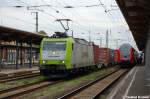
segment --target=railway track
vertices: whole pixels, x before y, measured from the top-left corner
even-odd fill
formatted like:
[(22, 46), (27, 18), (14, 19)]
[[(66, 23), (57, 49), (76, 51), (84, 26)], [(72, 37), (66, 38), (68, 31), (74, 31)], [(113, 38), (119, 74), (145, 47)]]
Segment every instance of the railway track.
[(0, 91), (0, 99), (8, 99), (17, 97), (27, 93), (30, 93), (32, 91), (37, 90), (41, 88), (43, 88), (47, 86), (55, 84), (61, 81), (55, 81), (51, 82), (47, 81), (41, 81), (39, 82), (38, 82), (31, 84), (20, 86), (13, 88), (5, 90)]
[(0, 79), (0, 83), (4, 83), (5, 82), (17, 80), (27, 78), (38, 76), (40, 75), (40, 72), (31, 72), (27, 73), (19, 74), (14, 74), (6, 76), (1, 76)]
[(124, 74), (129, 70), (126, 69), (120, 69), (110, 74), (103, 77), (104, 78), (99, 78), (94, 81), (91, 82), (76, 89), (68, 93), (67, 93), (64, 95), (58, 98), (59, 99), (94, 99), (98, 97), (96, 96), (98, 96), (107, 88), (116, 81)]

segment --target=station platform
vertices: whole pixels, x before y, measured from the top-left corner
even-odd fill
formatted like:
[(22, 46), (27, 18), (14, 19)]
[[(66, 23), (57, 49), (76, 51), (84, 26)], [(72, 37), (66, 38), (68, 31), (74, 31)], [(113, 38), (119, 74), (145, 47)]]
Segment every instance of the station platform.
[(126, 74), (124, 78), (122, 78), (122, 79), (117, 85), (110, 93), (107, 98), (108, 99), (150, 99), (150, 91), (147, 86), (145, 82), (145, 66), (135, 66), (135, 67), (131, 69), (129, 73)]
[(0, 75), (7, 75), (11, 74), (24, 72), (33, 71), (38, 71), (39, 69), (40, 68), (36, 66), (31, 68), (27, 67), (16, 69), (1, 69), (0, 71)]

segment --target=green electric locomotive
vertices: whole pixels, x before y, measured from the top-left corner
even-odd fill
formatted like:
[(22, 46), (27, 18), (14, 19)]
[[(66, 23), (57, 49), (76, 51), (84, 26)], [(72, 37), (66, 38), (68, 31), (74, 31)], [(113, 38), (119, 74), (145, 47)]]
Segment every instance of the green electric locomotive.
[(40, 70), (41, 74), (42, 74), (47, 77), (53, 78), (58, 77), (62, 77), (66, 76), (71, 73), (75, 73), (79, 71), (84, 71), (88, 69), (95, 68), (94, 57), (93, 51), (93, 47), (92, 44), (83, 39), (74, 38), (70, 37), (65, 37), (67, 38), (44, 38), (41, 43), (40, 48)]

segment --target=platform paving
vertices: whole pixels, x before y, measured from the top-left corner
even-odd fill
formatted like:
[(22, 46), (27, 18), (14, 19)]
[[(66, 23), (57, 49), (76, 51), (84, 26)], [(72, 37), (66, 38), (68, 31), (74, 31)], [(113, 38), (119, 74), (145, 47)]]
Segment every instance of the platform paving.
[(145, 66), (137, 66), (133, 68), (123, 79), (111, 92), (108, 96), (107, 99), (150, 99), (150, 93), (148, 88), (145, 82)]

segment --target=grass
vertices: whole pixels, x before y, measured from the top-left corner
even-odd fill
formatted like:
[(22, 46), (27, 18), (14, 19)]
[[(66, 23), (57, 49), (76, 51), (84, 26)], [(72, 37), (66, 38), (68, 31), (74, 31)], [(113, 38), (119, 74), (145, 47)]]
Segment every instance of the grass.
[(64, 82), (59, 83), (52, 86), (49, 86), (40, 90), (38, 90), (36, 91), (31, 93), (31, 95), (28, 95), (23, 98), (27, 99), (33, 99), (38, 98), (44, 96), (51, 96), (56, 94), (61, 93), (73, 87), (76, 87), (80, 85), (81, 84), (83, 84), (83, 82), (87, 82), (95, 80), (97, 77), (103, 76), (108, 74), (115, 69), (111, 68), (107, 68), (109, 69), (103, 69), (99, 71), (94, 72), (84, 76), (82, 76), (78, 78), (73, 79), (64, 81)]
[(25, 85), (27, 84), (31, 84), (36, 82), (44, 80), (44, 77), (42, 76), (38, 76), (36, 77), (30, 78), (18, 80), (8, 82), (2, 83), (0, 83), (0, 90), (3, 90), (15, 87)]

